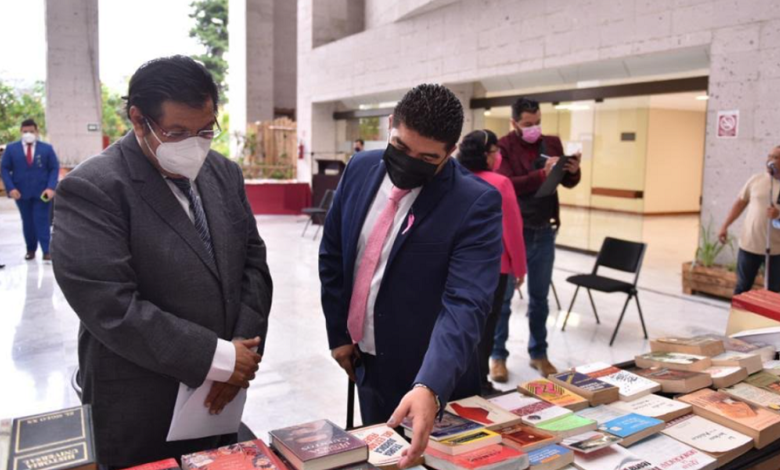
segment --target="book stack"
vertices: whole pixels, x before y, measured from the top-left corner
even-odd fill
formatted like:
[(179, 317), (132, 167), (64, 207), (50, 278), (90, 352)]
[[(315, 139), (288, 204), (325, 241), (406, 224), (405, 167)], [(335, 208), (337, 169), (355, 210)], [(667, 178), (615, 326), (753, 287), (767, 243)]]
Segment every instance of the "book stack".
[(661, 390), (661, 386), (655, 382), (632, 373), (618, 368), (605, 363), (595, 363), (587, 365), (576, 367), (576, 371), (618, 387), (620, 399), (629, 401)]
[(621, 410), (610, 405), (601, 405), (601, 406), (580, 411), (579, 415), (596, 421), (599, 426), (599, 430), (609, 433), (620, 439), (620, 444), (627, 447), (663, 430), (664, 426), (664, 421), (635, 413), (626, 413)]
[(369, 457), (369, 451), (366, 443), (327, 420), (320, 420), (298, 425), (269, 432), (272, 447), (288, 462), (297, 470), (330, 470), (356, 464), (367, 462)]
[(572, 414), (572, 410), (553, 405), (547, 402), (534, 398), (525, 396), (517, 392), (512, 392), (494, 397), (488, 399), (491, 403), (520, 417), (521, 421), (527, 425), (536, 426), (547, 423)]
[(574, 411), (581, 410), (588, 407), (588, 400), (572, 392), (566, 388), (556, 383), (546, 379), (539, 379), (524, 383), (518, 386), (518, 391), (529, 396), (537, 398), (558, 406)]
[(685, 371), (700, 372), (713, 365), (712, 361), (709, 357), (675, 352), (653, 352), (635, 356), (635, 364), (641, 368), (666, 368), (674, 370)]
[(728, 351), (720, 355), (716, 356), (711, 359), (713, 366), (727, 367), (725, 366), (744, 368), (748, 374), (753, 374), (763, 370), (763, 362), (761, 356), (757, 354), (745, 353), (732, 351)]
[(619, 400), (619, 389), (615, 386), (575, 371), (569, 371), (551, 375), (548, 379), (554, 383), (569, 390), (574, 394), (582, 397), (588, 400), (590, 406), (595, 406), (612, 403)]
[[(261, 439), (234, 444), (215, 449), (185, 455), (181, 457), (182, 470), (251, 470), (255, 469), (272, 470), (287, 470), (287, 467)], [(164, 461), (159, 463), (150, 465), (165, 465)]]
[(472, 397), (452, 402), (447, 405), (446, 410), (460, 417), (477, 423), (488, 429), (494, 429), (503, 427), (521, 422), (521, 418), (515, 414), (500, 407), (481, 397)]
[(664, 367), (651, 367), (649, 368), (631, 368), (630, 372), (653, 381), (659, 384), (663, 393), (673, 394), (688, 393), (713, 385), (713, 379), (711, 375), (705, 372), (684, 371), (672, 369)]
[(722, 354), (726, 350), (722, 339), (706, 336), (699, 336), (690, 338), (668, 337), (655, 339), (650, 341), (650, 347), (652, 352), (672, 352), (710, 357)]

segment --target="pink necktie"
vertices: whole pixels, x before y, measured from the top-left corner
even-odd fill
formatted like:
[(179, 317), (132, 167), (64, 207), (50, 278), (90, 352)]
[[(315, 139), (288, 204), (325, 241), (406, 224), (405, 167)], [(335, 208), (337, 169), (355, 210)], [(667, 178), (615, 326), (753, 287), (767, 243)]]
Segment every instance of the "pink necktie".
[(353, 289), (348, 316), (348, 330), (354, 343), (360, 342), (363, 337), (363, 330), (371, 282), (379, 262), (383, 246), (394, 220), (398, 207), (399, 202), (409, 191), (393, 187), (389, 199), (389, 203), (380, 214), (370, 234), (361, 259)]

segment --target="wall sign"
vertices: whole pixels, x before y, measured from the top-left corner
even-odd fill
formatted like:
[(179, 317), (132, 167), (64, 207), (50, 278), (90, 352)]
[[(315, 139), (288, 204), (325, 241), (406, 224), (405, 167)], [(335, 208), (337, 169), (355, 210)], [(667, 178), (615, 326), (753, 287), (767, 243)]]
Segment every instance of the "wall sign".
[(732, 110), (730, 111), (719, 111), (717, 117), (717, 138), (738, 138), (739, 120), (739, 110)]

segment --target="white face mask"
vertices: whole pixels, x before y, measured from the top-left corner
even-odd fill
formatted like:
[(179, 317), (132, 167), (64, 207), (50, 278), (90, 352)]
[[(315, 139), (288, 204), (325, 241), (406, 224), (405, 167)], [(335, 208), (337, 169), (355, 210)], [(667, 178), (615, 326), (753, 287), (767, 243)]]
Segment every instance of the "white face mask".
[(162, 142), (147, 122), (147, 125), (159, 143), (156, 152), (153, 151), (144, 137), (144, 140), (147, 146), (157, 159), (161, 167), (166, 171), (173, 174), (183, 176), (191, 180), (195, 180), (210, 150), (211, 140), (205, 139), (197, 136), (188, 138), (179, 142)]
[(36, 134), (32, 132), (25, 132), (22, 136), (22, 138), (23, 142), (27, 144), (31, 144), (35, 142), (37, 138)]

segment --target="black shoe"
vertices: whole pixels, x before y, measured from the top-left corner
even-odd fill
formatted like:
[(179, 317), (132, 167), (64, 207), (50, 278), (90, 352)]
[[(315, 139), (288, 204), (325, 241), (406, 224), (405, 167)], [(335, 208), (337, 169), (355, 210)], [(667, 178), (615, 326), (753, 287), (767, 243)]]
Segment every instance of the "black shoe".
[(27, 252), (24, 258), (26, 260), (31, 260), (35, 259), (35, 252)]
[(44, 254), (42, 259), (44, 260), (42, 261), (51, 261), (51, 255), (47, 253), (48, 254)]

